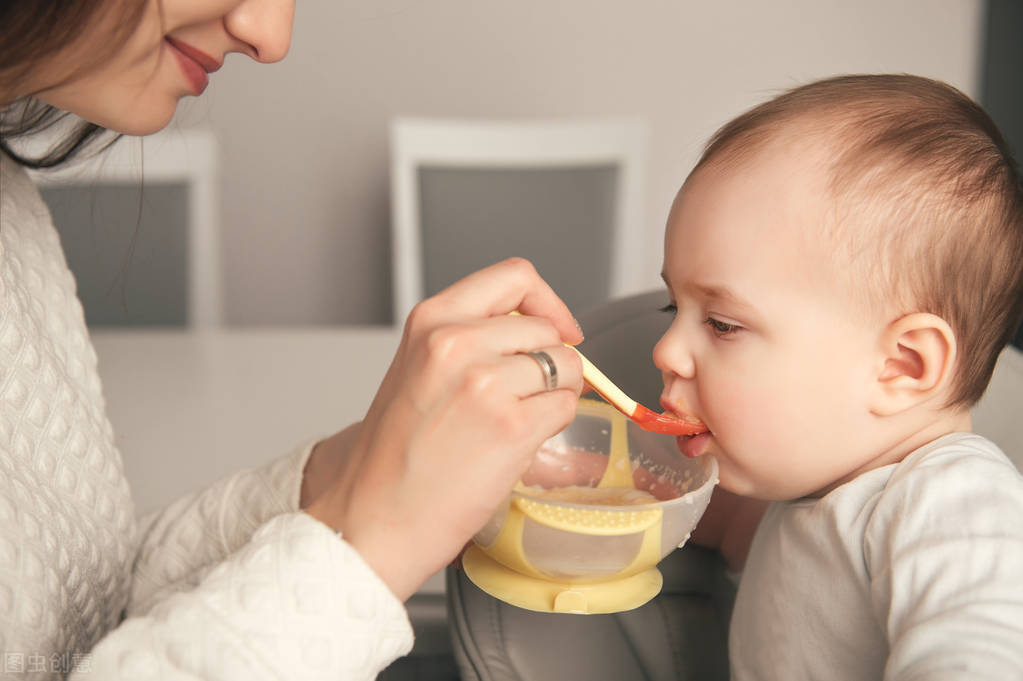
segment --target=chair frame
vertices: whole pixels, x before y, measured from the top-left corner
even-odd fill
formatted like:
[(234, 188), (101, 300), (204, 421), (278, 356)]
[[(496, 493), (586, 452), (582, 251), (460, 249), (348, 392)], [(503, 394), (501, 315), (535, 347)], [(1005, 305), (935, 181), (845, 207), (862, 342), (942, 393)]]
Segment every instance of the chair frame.
[(645, 239), (635, 238), (644, 223), (645, 178), (647, 163), (647, 125), (641, 120), (479, 120), (397, 118), (391, 124), (391, 179), (393, 317), (395, 325), (401, 326), (414, 305), (423, 298), (421, 225), (418, 208), (420, 201), (417, 173), (420, 167), (537, 168), (578, 167), (615, 165), (619, 173), (616, 198), (612, 246), (615, 260), (611, 265), (609, 296), (613, 298), (643, 290), (648, 284), (643, 277), (646, 267)]
[(188, 289), (187, 326), (192, 329), (207, 329), (221, 326), (223, 321), (219, 250), (219, 208), (217, 146), (214, 134), (206, 129), (168, 130), (145, 138), (124, 138), (95, 157), (52, 170), (31, 172), (38, 185), (47, 187), (74, 186), (94, 187), (109, 183), (138, 183), (183, 182), (188, 188), (188, 241), (187, 282)]

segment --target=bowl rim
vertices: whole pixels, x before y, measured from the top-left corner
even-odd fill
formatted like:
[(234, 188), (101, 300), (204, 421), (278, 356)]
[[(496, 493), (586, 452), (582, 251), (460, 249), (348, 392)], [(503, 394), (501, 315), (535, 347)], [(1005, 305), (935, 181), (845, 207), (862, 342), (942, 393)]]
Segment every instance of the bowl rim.
[[(657, 508), (665, 508), (684, 503), (687, 498), (702, 493), (709, 485), (711, 489), (718, 484), (719, 465), (715, 457), (711, 454), (704, 454), (695, 460), (706, 468), (707, 477), (698, 487), (672, 499), (640, 504), (614, 505), (587, 504), (557, 500), (532, 495), (522, 489), (512, 489), (512, 499), (520, 497), (535, 501), (571, 508), (614, 511), (642, 511)], [(565, 487), (553, 487), (545, 489), (562, 489)]]

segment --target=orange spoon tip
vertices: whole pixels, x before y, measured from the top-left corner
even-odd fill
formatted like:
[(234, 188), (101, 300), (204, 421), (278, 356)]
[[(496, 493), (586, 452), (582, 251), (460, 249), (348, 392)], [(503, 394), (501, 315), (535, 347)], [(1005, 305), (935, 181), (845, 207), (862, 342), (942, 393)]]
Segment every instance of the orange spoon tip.
[(707, 427), (698, 420), (688, 420), (669, 414), (659, 414), (638, 403), (636, 408), (631, 417), (636, 423), (648, 431), (678, 436), (699, 434), (708, 431)]

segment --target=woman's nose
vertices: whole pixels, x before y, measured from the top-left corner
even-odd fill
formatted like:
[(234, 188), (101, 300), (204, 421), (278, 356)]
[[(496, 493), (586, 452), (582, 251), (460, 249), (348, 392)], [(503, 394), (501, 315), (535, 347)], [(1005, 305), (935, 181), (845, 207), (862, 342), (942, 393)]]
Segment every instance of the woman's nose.
[(695, 364), (691, 349), (684, 337), (678, 324), (673, 324), (655, 345), (653, 352), (653, 360), (664, 376), (666, 385), (669, 377), (674, 376), (690, 379), (695, 376)]
[(290, 46), (295, 6), (295, 0), (244, 0), (224, 17), (224, 21), (227, 31), (234, 37), (247, 45), (249, 56), (262, 63), (278, 62), (286, 56)]

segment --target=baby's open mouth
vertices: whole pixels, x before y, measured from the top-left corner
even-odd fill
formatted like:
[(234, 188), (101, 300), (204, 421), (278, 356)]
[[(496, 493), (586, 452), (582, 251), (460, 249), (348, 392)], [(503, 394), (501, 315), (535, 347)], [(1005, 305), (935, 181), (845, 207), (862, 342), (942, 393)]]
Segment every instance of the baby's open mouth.
[(676, 439), (680, 452), (692, 459), (705, 453), (713, 438), (713, 434), (699, 418), (688, 413), (683, 402), (674, 403), (662, 397), (660, 404), (665, 410), (665, 415), (676, 418), (693, 426), (694, 432), (678, 435)]
[(702, 420), (694, 415), (690, 414), (686, 409), (683, 403), (673, 403), (666, 398), (662, 397), (659, 402), (664, 410), (662, 416), (666, 418), (673, 419), (686, 424), (686, 431), (675, 433), (681, 436), (688, 436), (700, 434), (709, 430)]
[(712, 441), (713, 435), (711, 431), (707, 430), (697, 434), (678, 436), (676, 439), (679, 450), (688, 457), (695, 458), (704, 454)]

